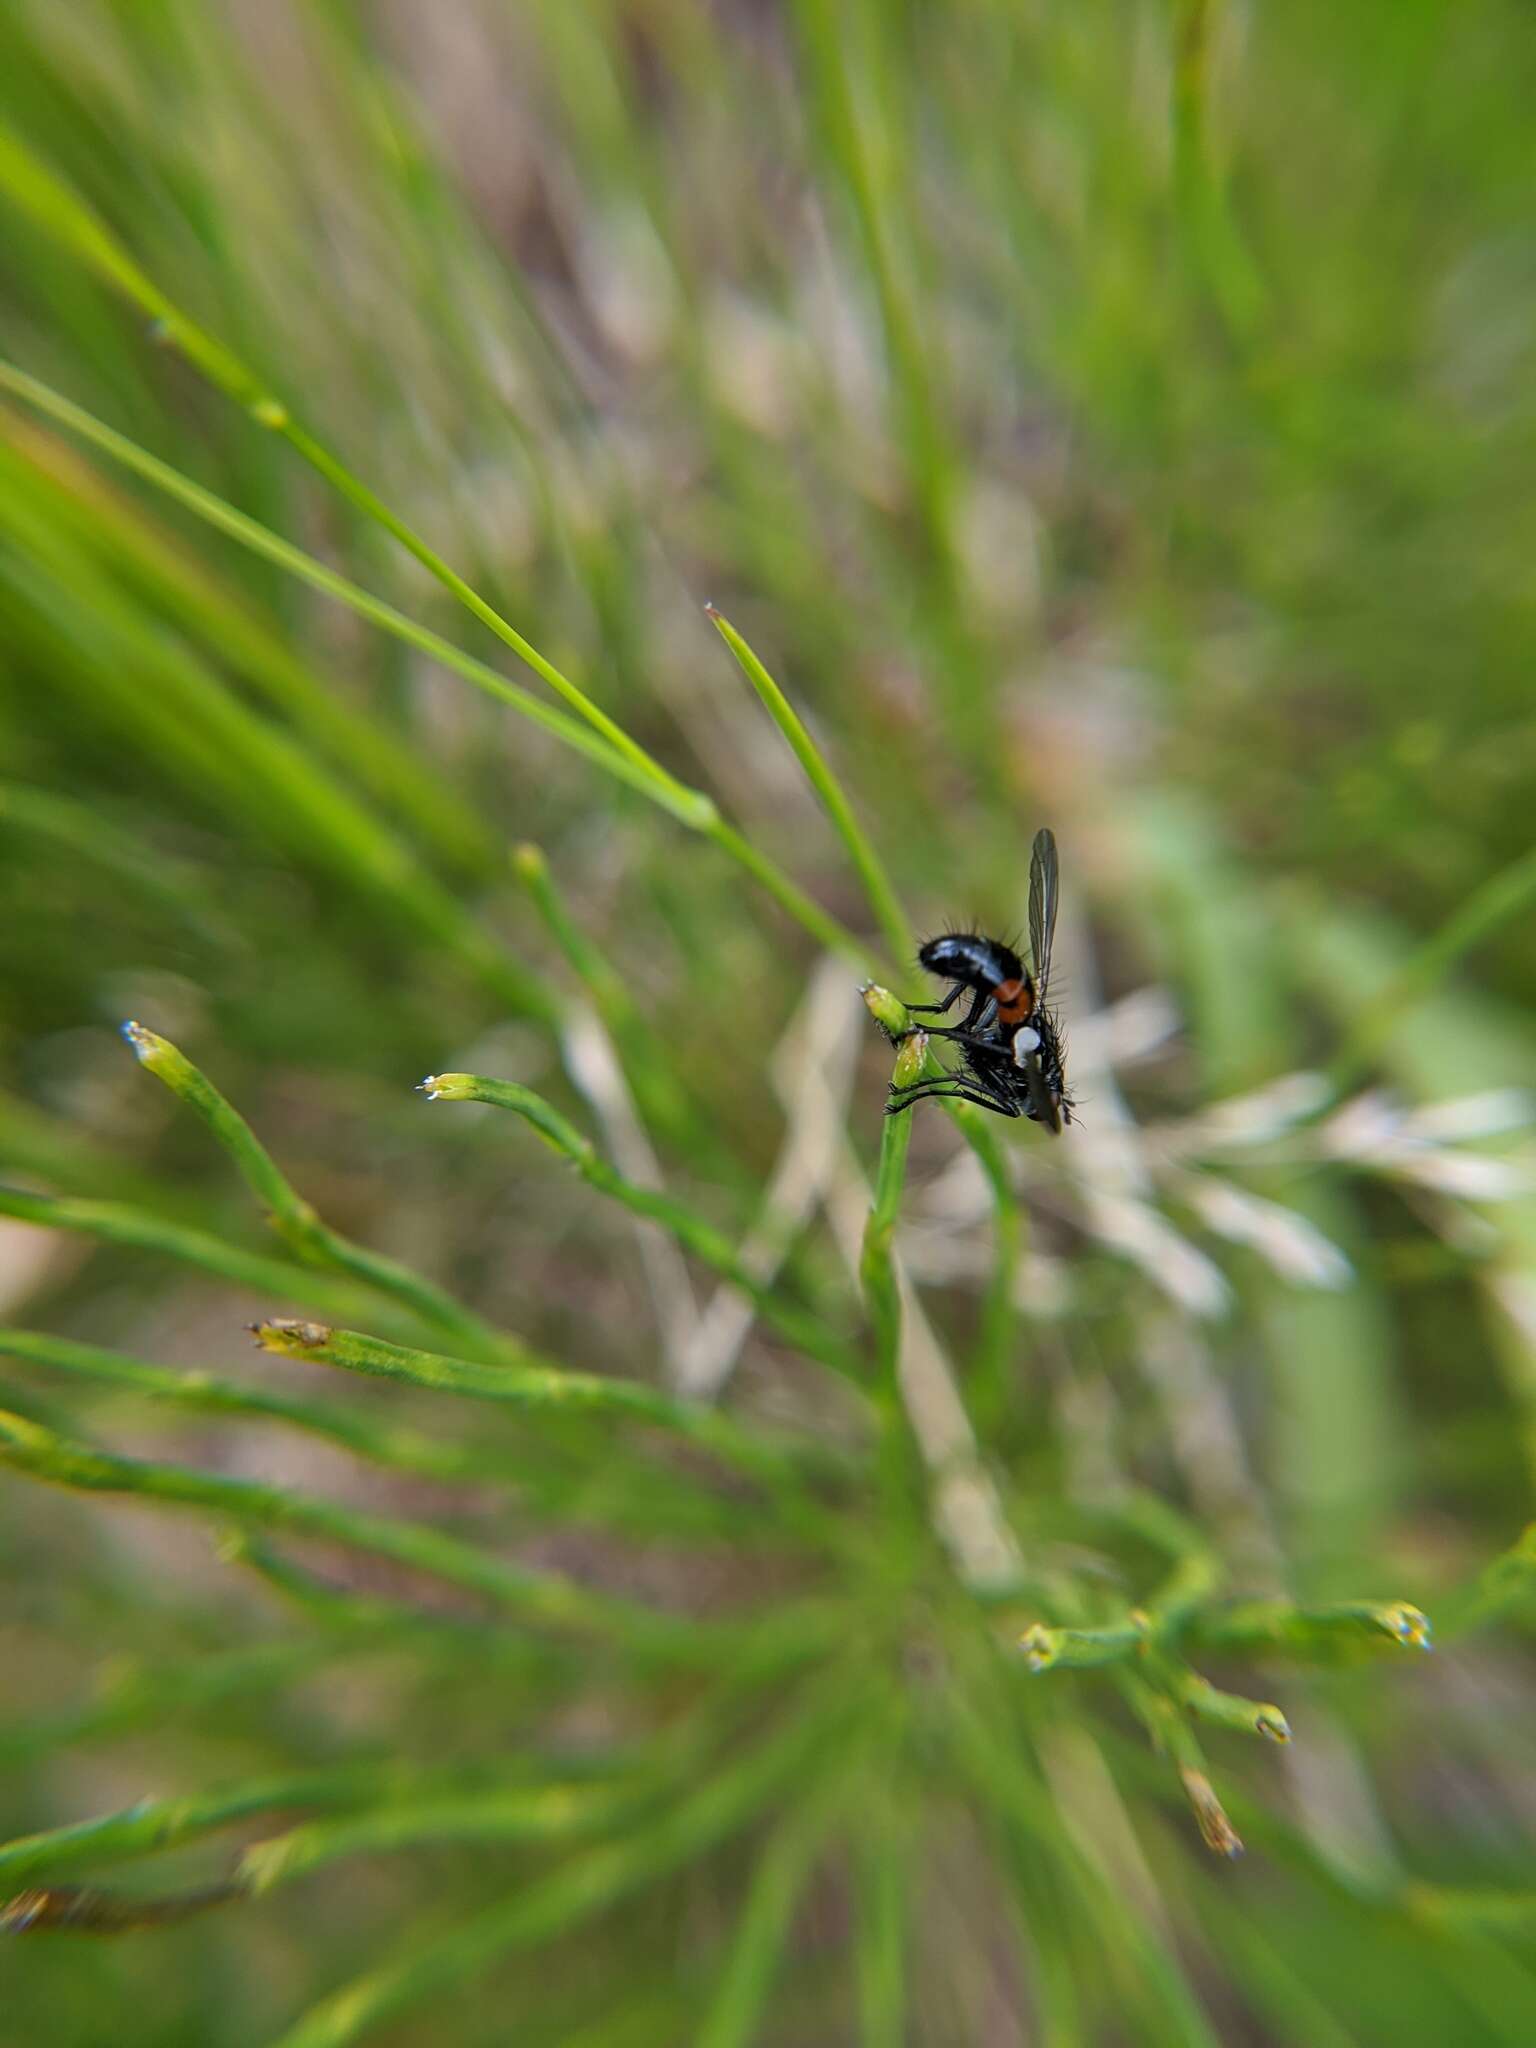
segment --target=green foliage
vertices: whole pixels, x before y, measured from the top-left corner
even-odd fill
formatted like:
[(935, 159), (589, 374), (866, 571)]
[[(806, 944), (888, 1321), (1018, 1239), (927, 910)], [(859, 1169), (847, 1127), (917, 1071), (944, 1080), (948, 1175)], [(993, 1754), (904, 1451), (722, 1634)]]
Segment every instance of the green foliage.
[[(1508, 2044), (1536, 2038), (1528, 1669), (1536, 1457), (1530, 754), (1529, 40), (1511, 6), (1236, 9), (1201, 0), (1076, 9), (540, 0), (518, 9), (23, 2), (1, 14), (0, 826), (7, 922), (0, 1033), (0, 1542), (7, 1570), (0, 1846), (7, 2038), (198, 2044), (927, 2042)], [(1057, 1141), (958, 1104), (883, 1117), (889, 1079), (930, 1073), (912, 931), (946, 916), (1017, 928), (1032, 830), (1049, 821), (1064, 851), (1058, 982), (1082, 1122)]]

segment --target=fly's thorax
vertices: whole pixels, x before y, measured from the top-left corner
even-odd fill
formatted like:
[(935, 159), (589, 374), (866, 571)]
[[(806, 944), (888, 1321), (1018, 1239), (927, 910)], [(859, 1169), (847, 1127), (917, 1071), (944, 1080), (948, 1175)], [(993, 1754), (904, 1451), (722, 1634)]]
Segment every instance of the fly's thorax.
[(1037, 1003), (1036, 987), (1028, 974), (1019, 974), (998, 984), (993, 991), (997, 1022), (1005, 1031), (1016, 1032), (1027, 1024), (1034, 1014)]

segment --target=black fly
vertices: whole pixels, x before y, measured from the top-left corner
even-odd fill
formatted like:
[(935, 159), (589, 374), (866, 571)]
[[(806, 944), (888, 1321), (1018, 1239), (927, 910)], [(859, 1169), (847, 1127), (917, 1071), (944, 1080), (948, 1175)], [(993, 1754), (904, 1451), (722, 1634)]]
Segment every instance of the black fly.
[(926, 1015), (945, 1016), (968, 989), (972, 995), (969, 1009), (959, 1026), (925, 1026), (930, 1035), (952, 1039), (961, 1049), (965, 1069), (891, 1092), (886, 1114), (897, 1114), (926, 1098), (961, 1099), (1002, 1115), (1031, 1118), (1058, 1134), (1072, 1119), (1073, 1102), (1064, 1082), (1064, 1046), (1057, 1014), (1046, 1004), (1059, 894), (1056, 844), (1049, 828), (1036, 834), (1031, 855), (1029, 909), (1031, 972), (1012, 948), (995, 939), (968, 933), (949, 933), (925, 943), (918, 955), (925, 969), (954, 984), (941, 1004), (908, 1006)]

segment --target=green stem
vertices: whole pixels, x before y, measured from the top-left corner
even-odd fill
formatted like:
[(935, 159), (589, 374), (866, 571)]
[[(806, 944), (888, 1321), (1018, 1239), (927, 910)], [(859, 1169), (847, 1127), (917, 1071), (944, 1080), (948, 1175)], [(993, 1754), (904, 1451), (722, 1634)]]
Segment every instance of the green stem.
[[(911, 1131), (909, 1114), (884, 1116), (873, 1203), (865, 1226), (859, 1274), (874, 1336), (882, 1390), (893, 1396), (898, 1383), (901, 1337), (901, 1300), (893, 1250), (894, 1231), (898, 1217)], [(899, 1044), (892, 1079), (897, 1087), (910, 1085), (922, 1074), (927, 1058), (927, 1040), (917, 1032)]]
[(588, 1835), (635, 1808), (636, 1787), (558, 1783), (508, 1788), (483, 1787), (465, 1794), (422, 1800), (402, 1800), (343, 1819), (309, 1822), (247, 1850), (239, 1860), (238, 1877), (256, 1895), (307, 1876), (334, 1862), (354, 1856), (395, 1852), (420, 1845), (456, 1842), (546, 1845)]
[(307, 1201), (296, 1192), (246, 1122), (199, 1069), (169, 1041), (131, 1020), (121, 1031), (140, 1062), (201, 1117), (264, 1208), (272, 1227), (301, 1259), (314, 1265), (333, 1267), (404, 1303), (423, 1322), (449, 1332), (460, 1342), (489, 1358), (517, 1361), (522, 1349), (434, 1284), (397, 1261), (357, 1245), (326, 1225)]
[(1532, 849), (1486, 880), (1409, 957), (1370, 1000), (1327, 1071), (1333, 1104), (1361, 1079), (1393, 1033), (1411, 1020), (1415, 1008), (1461, 957), (1536, 900), (1536, 849)]
[(529, 1572), (439, 1531), (421, 1525), (374, 1516), (263, 1483), (118, 1457), (66, 1438), (22, 1416), (0, 1410), (0, 1461), (44, 1482), (74, 1491), (123, 1495), (147, 1503), (209, 1511), (236, 1521), (320, 1538), (381, 1557), (479, 1593), (536, 1624), (615, 1636), (637, 1646), (681, 1644), (695, 1636), (690, 1626), (554, 1576)]
[(1231, 1859), (1243, 1853), (1243, 1845), (1213, 1786), (1203, 1754), (1176, 1701), (1128, 1671), (1120, 1675), (1121, 1689), (1133, 1710), (1145, 1725), (1156, 1747), (1170, 1758), (1206, 1846), (1214, 1853)]
[(795, 1472), (828, 1464), (818, 1446), (788, 1447), (774, 1443), (712, 1408), (682, 1402), (646, 1385), (522, 1361), (492, 1366), (398, 1346), (358, 1332), (305, 1321), (269, 1319), (255, 1326), (256, 1339), (264, 1350), (422, 1388), (552, 1415), (592, 1415), (637, 1420), (698, 1442), (757, 1478), (785, 1479)]
[(354, 1409), (328, 1406), (222, 1381), (205, 1372), (182, 1372), (51, 1334), (0, 1327), (0, 1355), (121, 1388), (130, 1393), (199, 1413), (238, 1416), (286, 1425), (340, 1445), (378, 1464), (444, 1479), (509, 1475), (508, 1461), (478, 1448), (439, 1442), (413, 1431), (381, 1427)]
[(860, 963), (869, 960), (868, 952), (850, 932), (812, 901), (772, 862), (720, 816), (712, 798), (675, 780), (642, 756), (619, 750), (584, 726), (357, 586), (166, 465), (33, 377), (0, 361), (0, 387), (56, 419), (253, 552), (321, 591), (507, 704), (595, 764), (660, 806), (687, 828), (703, 834), (771, 894), (781, 907), (822, 945)]
[(44, 1196), (0, 1186), (0, 1213), (50, 1228), (82, 1233), (98, 1239), (176, 1258), (266, 1297), (310, 1307), (350, 1320), (367, 1320), (377, 1310), (377, 1298), (371, 1291), (299, 1266), (247, 1252), (218, 1238), (126, 1204)]
[(11, 132), (0, 130), (0, 183), (42, 229), (76, 253), (102, 277), (156, 321), (162, 341), (177, 348), (213, 385), (246, 409), (259, 424), (279, 434), (354, 507), (400, 542), (457, 600), (497, 636), (619, 754), (643, 774), (685, 796), (689, 794), (576, 685), (535, 648), (325, 446), (295, 420), (287, 407), (233, 351), (200, 328), (148, 277), (85, 202)]
[(720, 1770), (637, 1835), (598, 1848), (541, 1880), (515, 1888), (509, 1895), (347, 1985), (318, 2004), (274, 2048), (342, 2048), (378, 2024), (448, 1986), (463, 1986), (507, 1951), (543, 1942), (586, 1923), (634, 1891), (653, 1888), (675, 1869), (695, 1861), (720, 1840), (736, 1833), (787, 1785), (803, 1786), (805, 1766), (817, 1743), (827, 1742), (826, 1717), (803, 1715), (743, 1759)]
[(913, 935), (894, 889), (872, 845), (864, 833), (841, 786), (782, 690), (744, 639), (713, 605), (705, 606), (707, 612), (791, 748), (838, 833), (858, 874), (894, 962), (907, 963), (913, 952)]
[(1170, 1689), (1177, 1702), (1197, 1718), (1219, 1727), (1260, 1736), (1279, 1743), (1290, 1741), (1290, 1728), (1282, 1709), (1270, 1703), (1255, 1701), (1220, 1690), (1199, 1674), (1186, 1668), (1175, 1668), (1169, 1675)]
[(672, 1198), (628, 1180), (597, 1152), (592, 1142), (542, 1097), (518, 1083), (469, 1074), (451, 1073), (430, 1076), (419, 1085), (431, 1100), (480, 1102), (508, 1109), (522, 1116), (559, 1155), (574, 1165), (586, 1183), (668, 1232), (679, 1245), (747, 1295), (762, 1316), (791, 1343), (848, 1379), (861, 1377), (857, 1359), (825, 1331), (818, 1319), (785, 1301), (776, 1289), (757, 1280), (742, 1264), (731, 1241), (706, 1220)]
[(1239, 1655), (1286, 1655), (1323, 1660), (1386, 1641), (1405, 1647), (1431, 1648), (1430, 1620), (1419, 1609), (1403, 1602), (1344, 1602), (1321, 1608), (1305, 1609), (1280, 1601), (1256, 1601), (1198, 1613), (1193, 1619), (1189, 1639), (1203, 1648)]
[(269, 1810), (300, 1808), (338, 1809), (364, 1804), (389, 1792), (401, 1775), (394, 1767), (353, 1763), (317, 1771), (299, 1772), (182, 1798), (141, 1800), (125, 1810), (14, 1840), (0, 1847), (0, 1884), (23, 1882), (41, 1874), (153, 1855)]

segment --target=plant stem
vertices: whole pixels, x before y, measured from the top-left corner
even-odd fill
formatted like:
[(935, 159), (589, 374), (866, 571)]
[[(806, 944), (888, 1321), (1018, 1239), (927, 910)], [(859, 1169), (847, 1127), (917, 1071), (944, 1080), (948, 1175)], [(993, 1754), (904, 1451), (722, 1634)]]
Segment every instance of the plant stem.
[(127, 1204), (44, 1196), (0, 1186), (0, 1213), (49, 1228), (78, 1232), (105, 1241), (176, 1258), (266, 1297), (320, 1309), (343, 1318), (366, 1321), (379, 1306), (373, 1291), (282, 1261), (247, 1252), (209, 1234)]
[(323, 592), (491, 694), (708, 839), (771, 894), (785, 912), (823, 945), (860, 964), (872, 958), (858, 939), (810, 899), (777, 865), (725, 821), (708, 794), (679, 783), (637, 750), (623, 751), (384, 602), (368, 593), (148, 453), (36, 379), (0, 361), (0, 387), (66, 425), (247, 548)]
[(524, 1356), (521, 1348), (434, 1284), (393, 1259), (357, 1245), (326, 1225), (307, 1201), (294, 1190), (247, 1123), (200, 1070), (168, 1040), (131, 1020), (122, 1026), (122, 1034), (142, 1065), (192, 1108), (208, 1127), (266, 1211), (271, 1226), (302, 1260), (315, 1265), (333, 1267), (402, 1302), (423, 1322), (449, 1332), (462, 1344), (488, 1358), (516, 1362)]
[(378, 1556), (477, 1592), (539, 1625), (612, 1635), (639, 1646), (684, 1643), (695, 1635), (690, 1625), (551, 1575), (532, 1573), (427, 1526), (375, 1516), (269, 1485), (190, 1469), (127, 1459), (95, 1450), (14, 1413), (0, 1411), (0, 1461), (43, 1481), (74, 1491), (125, 1495), (145, 1502), (210, 1511), (243, 1523), (317, 1537)]
[(542, 1097), (518, 1083), (469, 1074), (449, 1073), (429, 1077), (419, 1085), (431, 1100), (481, 1102), (508, 1109), (522, 1116), (556, 1153), (573, 1164), (587, 1183), (668, 1232), (680, 1246), (744, 1292), (766, 1320), (791, 1343), (846, 1378), (857, 1381), (861, 1376), (857, 1358), (825, 1330), (817, 1318), (784, 1301), (776, 1289), (759, 1282), (743, 1265), (733, 1244), (719, 1230), (675, 1199), (628, 1180), (598, 1153), (592, 1142)]
[(271, 1318), (255, 1326), (256, 1341), (265, 1350), (422, 1388), (552, 1415), (591, 1415), (640, 1421), (695, 1441), (759, 1478), (787, 1478), (796, 1470), (839, 1469), (816, 1445), (783, 1446), (714, 1409), (680, 1401), (644, 1384), (577, 1372), (525, 1359), (493, 1366), (402, 1347), (358, 1332), (304, 1321)]
[(744, 639), (713, 605), (706, 605), (706, 611), (792, 749), (838, 833), (864, 885), (865, 891), (894, 963), (906, 963), (913, 953), (913, 935), (889, 878), (872, 845), (864, 833), (842, 787), (782, 690)]

